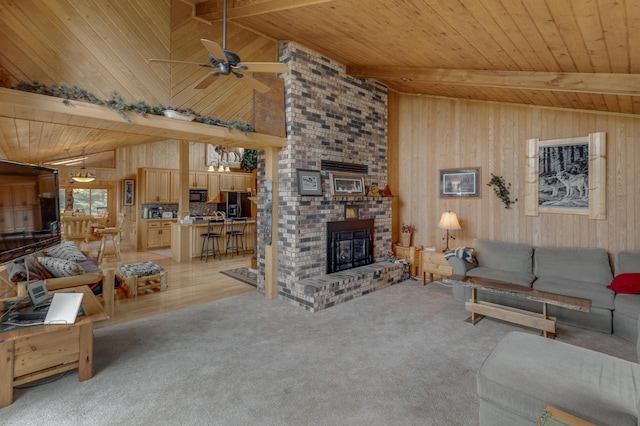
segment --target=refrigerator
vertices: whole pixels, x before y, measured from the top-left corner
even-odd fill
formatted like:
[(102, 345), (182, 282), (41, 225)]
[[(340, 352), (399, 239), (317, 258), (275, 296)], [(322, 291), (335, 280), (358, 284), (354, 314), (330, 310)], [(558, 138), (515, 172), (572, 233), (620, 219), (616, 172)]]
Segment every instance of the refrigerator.
[(249, 192), (225, 191), (226, 209), (226, 217), (232, 218), (237, 217), (252, 217), (252, 202), (249, 198), (252, 194)]

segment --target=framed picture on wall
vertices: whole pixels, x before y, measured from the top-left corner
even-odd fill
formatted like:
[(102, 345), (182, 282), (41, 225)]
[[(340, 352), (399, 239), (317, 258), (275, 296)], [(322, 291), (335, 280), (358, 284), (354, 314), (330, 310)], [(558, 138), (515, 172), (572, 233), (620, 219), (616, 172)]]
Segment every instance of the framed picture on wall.
[(360, 174), (336, 173), (330, 173), (330, 187), (332, 196), (365, 196), (364, 176)]
[(130, 206), (134, 205), (135, 196), (134, 191), (135, 185), (135, 181), (132, 179), (124, 179), (123, 200), (123, 206)]
[(298, 195), (305, 196), (303, 195), (312, 196), (322, 196), (322, 190), (321, 175), (320, 171), (312, 170), (297, 169), (296, 172), (297, 176), (298, 190)]
[(439, 188), (440, 187), (439, 193), (440, 197), (479, 197), (480, 195), (479, 181), (480, 177), (480, 168), (472, 168), (468, 169), (448, 169), (440, 170)]

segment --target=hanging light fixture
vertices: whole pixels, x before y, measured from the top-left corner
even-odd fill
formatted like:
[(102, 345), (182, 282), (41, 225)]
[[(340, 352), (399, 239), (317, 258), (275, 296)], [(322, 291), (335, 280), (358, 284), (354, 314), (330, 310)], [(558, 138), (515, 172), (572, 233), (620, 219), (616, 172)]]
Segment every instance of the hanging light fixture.
[(83, 161), (81, 169), (71, 173), (71, 179), (76, 182), (82, 183), (86, 183), (93, 182), (96, 178), (94, 173), (87, 170), (85, 166), (85, 162), (86, 156), (84, 156), (84, 149), (83, 152)]
[(215, 168), (211, 163), (208, 167), (207, 171), (210, 172), (215, 172)]

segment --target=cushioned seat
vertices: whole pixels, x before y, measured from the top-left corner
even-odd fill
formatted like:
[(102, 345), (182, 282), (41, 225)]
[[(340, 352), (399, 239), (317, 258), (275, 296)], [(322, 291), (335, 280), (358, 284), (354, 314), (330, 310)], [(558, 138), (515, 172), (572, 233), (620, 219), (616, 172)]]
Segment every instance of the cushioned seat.
[(479, 417), (481, 425), (535, 425), (546, 405), (551, 405), (599, 425), (638, 425), (638, 407), (639, 389), (636, 384), (640, 383), (640, 365), (635, 363), (554, 340), (520, 332), (510, 332), (498, 343), (479, 369), (477, 377), (477, 384), (480, 406)]

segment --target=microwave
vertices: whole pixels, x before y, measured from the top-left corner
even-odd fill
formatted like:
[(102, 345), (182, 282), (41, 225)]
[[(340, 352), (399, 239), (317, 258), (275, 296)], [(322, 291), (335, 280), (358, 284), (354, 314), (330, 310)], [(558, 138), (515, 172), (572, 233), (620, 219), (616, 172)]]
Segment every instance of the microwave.
[(190, 194), (189, 199), (190, 202), (206, 202), (207, 200), (207, 191), (205, 190), (190, 190)]

